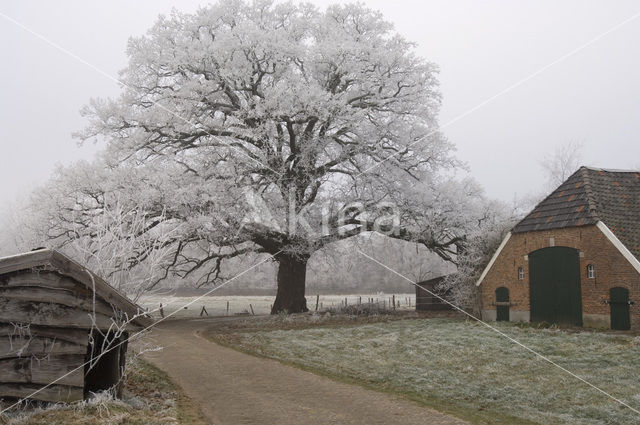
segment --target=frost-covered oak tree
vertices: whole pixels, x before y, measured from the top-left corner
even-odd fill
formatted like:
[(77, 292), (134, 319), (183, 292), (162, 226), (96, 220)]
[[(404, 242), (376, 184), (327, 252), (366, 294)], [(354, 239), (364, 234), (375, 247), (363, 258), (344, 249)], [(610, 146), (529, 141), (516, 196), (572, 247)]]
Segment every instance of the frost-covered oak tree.
[(83, 112), (91, 122), (79, 136), (83, 140), (99, 138), (107, 140), (107, 161), (112, 168), (134, 167), (148, 186), (128, 198), (142, 209), (153, 230), (159, 218), (180, 227), (163, 245), (172, 247), (165, 270), (176, 275), (200, 274), (208, 282), (219, 277), (223, 260), (252, 253), (268, 253), (277, 263), (277, 295), (272, 312), (306, 312), (305, 279), (307, 261), (316, 250), (364, 231), (378, 231), (425, 246), (445, 258), (451, 258), (469, 220), (470, 204), (477, 193), (474, 185), (445, 178), (458, 166), (451, 147), (438, 130), (437, 116), (440, 102), (435, 65), (413, 54), (413, 45), (396, 33), (380, 14), (359, 4), (332, 6), (322, 12), (308, 4), (224, 1), (191, 14), (174, 13), (159, 20), (144, 36), (131, 39), (128, 46), (129, 65), (122, 72), (123, 93), (115, 100), (92, 100)]

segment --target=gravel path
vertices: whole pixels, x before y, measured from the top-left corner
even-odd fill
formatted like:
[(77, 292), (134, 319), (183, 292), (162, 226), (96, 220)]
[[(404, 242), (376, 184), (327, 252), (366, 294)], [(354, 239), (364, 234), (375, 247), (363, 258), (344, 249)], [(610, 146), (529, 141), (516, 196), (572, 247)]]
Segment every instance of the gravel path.
[(431, 424), (435, 425), (466, 424), (466, 422), (394, 396), (365, 389), (361, 387), (338, 382), (270, 360), (254, 357), (216, 344), (199, 335), (211, 322), (207, 320), (190, 319), (163, 323), (153, 331), (155, 342), (164, 347), (163, 351), (146, 353), (145, 357), (168, 374), (172, 380), (182, 387), (185, 393), (199, 404), (204, 414), (212, 424), (230, 425), (253, 424), (309, 425), (332, 424), (395, 425)]

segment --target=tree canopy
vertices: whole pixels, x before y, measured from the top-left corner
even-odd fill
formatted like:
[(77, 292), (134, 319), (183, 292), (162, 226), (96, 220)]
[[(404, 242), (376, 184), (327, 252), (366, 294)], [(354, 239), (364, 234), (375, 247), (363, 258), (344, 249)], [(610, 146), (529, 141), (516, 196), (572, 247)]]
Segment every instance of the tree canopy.
[[(306, 260), (321, 247), (365, 231), (375, 231), (420, 244), (452, 261), (467, 231), (481, 213), (481, 190), (470, 180), (455, 181), (452, 177), (460, 165), (453, 155), (453, 147), (440, 133), (437, 119), (441, 98), (438, 87), (437, 66), (417, 56), (409, 43), (379, 13), (359, 4), (335, 5), (321, 11), (308, 4), (275, 4), (270, 1), (245, 2), (236, 0), (220, 2), (189, 15), (177, 12), (164, 16), (143, 36), (128, 41), (129, 65), (121, 72), (122, 94), (116, 99), (93, 99), (82, 111), (90, 123), (78, 136), (81, 140), (104, 139), (108, 145), (103, 156), (92, 165), (62, 172), (56, 185), (68, 188), (56, 217), (48, 218), (50, 236), (96, 238), (92, 223), (105, 211), (136, 211), (123, 219), (132, 237), (154, 242), (136, 246), (124, 262), (132, 266), (147, 259), (151, 250), (163, 248), (163, 276), (200, 273), (207, 282), (218, 278), (223, 260), (250, 253), (267, 253), (279, 264), (278, 291), (274, 311), (305, 311), (304, 288)], [(131, 226), (129, 219), (144, 217), (144, 225)]]

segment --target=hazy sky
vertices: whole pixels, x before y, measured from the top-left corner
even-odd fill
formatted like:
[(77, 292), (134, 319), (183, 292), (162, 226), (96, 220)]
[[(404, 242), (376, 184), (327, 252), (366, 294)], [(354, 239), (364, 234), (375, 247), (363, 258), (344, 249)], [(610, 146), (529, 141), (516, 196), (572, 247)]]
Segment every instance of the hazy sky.
[[(640, 15), (640, 4), (636, 1), (427, 1), (365, 1), (385, 15), (406, 38), (417, 43), (417, 53), (440, 66), (441, 89), (444, 97), (441, 118), (444, 134), (457, 145), (459, 158), (467, 162), (471, 172), (491, 196), (506, 200), (540, 190), (544, 179), (538, 161), (564, 143), (575, 140), (584, 143), (584, 163), (605, 168), (640, 168)], [(66, 164), (81, 158), (91, 158), (98, 146), (78, 147), (70, 134), (86, 125), (77, 111), (92, 97), (115, 96), (119, 91), (117, 84), (85, 64), (42, 41), (6, 18), (11, 18), (114, 77), (126, 64), (125, 48), (128, 36), (143, 34), (160, 13), (168, 13), (172, 7), (188, 12), (207, 2), (189, 1), (58, 1), (23, 1), (0, 4), (0, 58), (0, 202), (5, 203), (47, 178), (57, 163)], [(554, 62), (595, 39), (591, 44), (558, 62)], [(322, 7), (335, 1), (315, 0)], [(454, 119), (479, 106), (480, 107), (452, 123)], [(506, 89), (523, 80), (527, 81), (503, 93)]]

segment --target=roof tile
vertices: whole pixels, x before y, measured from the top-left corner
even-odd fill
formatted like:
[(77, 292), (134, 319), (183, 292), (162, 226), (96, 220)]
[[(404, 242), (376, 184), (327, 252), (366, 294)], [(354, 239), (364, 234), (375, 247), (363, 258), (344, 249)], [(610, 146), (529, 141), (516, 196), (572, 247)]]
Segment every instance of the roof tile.
[(618, 171), (581, 167), (554, 191), (542, 201), (522, 220), (513, 229), (514, 233), (590, 225), (603, 221), (636, 258), (640, 259), (640, 173), (633, 171)]

